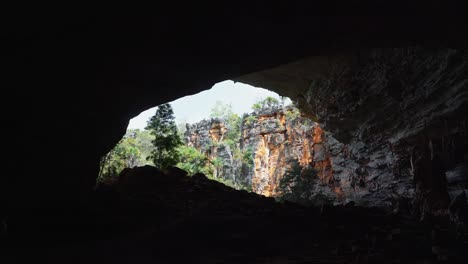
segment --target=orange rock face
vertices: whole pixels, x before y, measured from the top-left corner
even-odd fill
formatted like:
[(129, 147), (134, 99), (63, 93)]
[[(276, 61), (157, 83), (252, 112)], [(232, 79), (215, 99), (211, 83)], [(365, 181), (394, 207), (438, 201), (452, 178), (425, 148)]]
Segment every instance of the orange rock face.
[(238, 145), (232, 146), (226, 146), (223, 142), (228, 129), (221, 120), (215, 119), (202, 121), (191, 126), (186, 132), (185, 137), (187, 144), (195, 147), (210, 159), (220, 158), (224, 164), (214, 175), (231, 181), (256, 193), (267, 196), (280, 197), (291, 194), (297, 198), (309, 201), (325, 198), (327, 202), (340, 203), (350, 201), (358, 201), (364, 197), (368, 202), (373, 196), (377, 196), (382, 188), (390, 188), (391, 180), (384, 183), (388, 185), (384, 187), (377, 179), (383, 175), (388, 179), (392, 169), (391, 165), (392, 159), (384, 147), (373, 157), (369, 156), (364, 143), (356, 142), (346, 145), (337, 141), (318, 124), (308, 119), (295, 115), (291, 116), (285, 109), (263, 113), (255, 113), (253, 117), (244, 117), (241, 127), (241, 137)]
[(275, 196), (277, 191), (276, 187), (280, 178), (284, 173), (285, 167), (284, 154), (285, 130), (285, 120), (282, 114), (275, 114), (273, 115), (269, 115), (259, 116), (256, 122), (252, 125), (252, 129), (244, 129), (243, 134), (244, 145), (247, 145), (252, 148), (254, 155), (254, 162), (251, 182), (253, 191), (266, 196)]
[(227, 128), (225, 127), (224, 123), (220, 122), (213, 122), (209, 131), (209, 133), (211, 137), (212, 142), (219, 142), (223, 140), (224, 138), (225, 133), (227, 132)]
[(333, 173), (332, 166), (329, 153), (327, 151), (324, 146), (324, 132), (322, 128), (317, 124), (313, 129), (313, 153), (314, 157), (313, 166), (316, 170), (319, 178), (322, 183), (328, 184), (334, 183)]
[(334, 182), (332, 164), (331, 158), (325, 146), (325, 132), (318, 124), (311, 122), (307, 125), (302, 122), (288, 122), (284, 114), (258, 116), (258, 120), (253, 126), (254, 129), (250, 128), (243, 131), (244, 139), (244, 145), (252, 146), (254, 150), (254, 162), (252, 180), (252, 190), (260, 194), (267, 196), (276, 196), (281, 193), (280, 186), (281, 180), (290, 168), (289, 163), (292, 161), (297, 161), (301, 168), (313, 168), (316, 173), (315, 175), (309, 171), (303, 169), (302, 177), (318, 177), (319, 182), (330, 185), (330, 190), (335, 193), (340, 200), (344, 199), (344, 193), (340, 187), (335, 187)]

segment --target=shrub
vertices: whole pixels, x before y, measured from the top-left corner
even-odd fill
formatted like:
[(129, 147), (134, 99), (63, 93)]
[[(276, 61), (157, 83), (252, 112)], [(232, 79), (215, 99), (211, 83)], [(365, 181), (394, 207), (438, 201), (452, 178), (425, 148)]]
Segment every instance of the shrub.
[(289, 109), (286, 111), (285, 112), (286, 119), (291, 121), (295, 120), (301, 116), (301, 114), (299, 110), (299, 109), (294, 107), (294, 108)]
[(258, 117), (253, 115), (248, 116), (245, 120), (245, 124), (249, 126), (250, 125), (257, 121), (258, 119)]
[(206, 156), (193, 147), (187, 146), (181, 146), (177, 149), (180, 155), (180, 162), (176, 166), (186, 171), (190, 175), (197, 173), (203, 173), (206, 175), (213, 172), (210, 170)]
[(269, 96), (264, 99), (257, 102), (253, 105), (252, 104), (252, 109), (255, 111), (259, 111), (265, 109), (272, 108), (276, 108), (280, 105), (280, 101), (275, 98)]
[(253, 156), (253, 152), (251, 148), (248, 148), (244, 150), (242, 156), (242, 163), (244, 164), (250, 168), (254, 165)]

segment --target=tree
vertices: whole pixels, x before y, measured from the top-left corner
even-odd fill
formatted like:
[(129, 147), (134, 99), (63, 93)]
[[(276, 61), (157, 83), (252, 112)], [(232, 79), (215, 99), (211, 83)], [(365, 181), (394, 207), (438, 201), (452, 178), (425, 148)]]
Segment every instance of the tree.
[(231, 104), (227, 104), (221, 101), (216, 101), (215, 105), (214, 106), (211, 110), (210, 117), (213, 118), (225, 118), (231, 114), (233, 113)]
[(134, 129), (130, 129), (126, 134), (133, 135), (136, 142), (136, 146), (140, 152), (140, 156), (141, 156), (138, 162), (137, 166), (152, 165), (153, 165), (152, 161), (147, 159), (150, 156), (153, 149), (152, 141), (154, 137), (151, 135), (150, 131), (144, 130)]
[(189, 175), (193, 175), (200, 172), (208, 176), (213, 174), (212, 168), (210, 168), (208, 158), (202, 153), (195, 148), (183, 145), (177, 148), (180, 156), (180, 160), (176, 166), (186, 171)]
[(227, 133), (225, 138), (231, 142), (238, 142), (240, 138), (241, 134), (240, 128), (241, 126), (241, 117), (233, 112), (231, 104), (227, 104), (221, 101), (216, 101), (215, 106), (211, 109), (210, 118), (218, 118), (223, 119), (228, 129)]
[(185, 121), (178, 123), (177, 126), (178, 133), (181, 139), (185, 138), (184, 137), (184, 135), (187, 130), (187, 122)]
[(279, 101), (277, 99), (270, 96), (269, 96), (263, 101), (264, 105), (265, 106), (266, 106), (270, 108), (273, 107), (277, 107), (279, 105)]
[(110, 152), (101, 159), (99, 176), (100, 180), (111, 180), (117, 176), (124, 168), (129, 167), (134, 167), (140, 165), (141, 158), (141, 154), (140, 149), (135, 138), (126, 134), (119, 142)]
[(252, 109), (256, 112), (270, 108), (270, 109), (279, 107), (280, 105), (280, 101), (273, 97), (269, 96), (264, 99), (257, 102), (252, 105)]
[(246, 148), (248, 149), (244, 149), (242, 156), (242, 163), (249, 167), (250, 169), (254, 164), (254, 155), (253, 151), (251, 147)]
[(211, 163), (214, 167), (214, 176), (219, 177), (220, 175), (220, 169), (223, 167), (224, 163), (222, 158), (218, 157), (217, 157), (215, 158), (214, 158), (210, 161)]
[(152, 160), (156, 167), (162, 169), (166, 169), (167, 167), (176, 165), (179, 160), (179, 153), (176, 148), (183, 144), (182, 143), (175, 122), (173, 110), (170, 104), (166, 103), (159, 106), (158, 107), (155, 114), (147, 123), (146, 129), (155, 137), (152, 142), (154, 148), (151, 154), (148, 158)]
[(260, 102), (256, 102), (258, 103), (254, 103), (252, 106), (252, 109), (255, 111), (260, 111), (262, 108), (262, 104)]

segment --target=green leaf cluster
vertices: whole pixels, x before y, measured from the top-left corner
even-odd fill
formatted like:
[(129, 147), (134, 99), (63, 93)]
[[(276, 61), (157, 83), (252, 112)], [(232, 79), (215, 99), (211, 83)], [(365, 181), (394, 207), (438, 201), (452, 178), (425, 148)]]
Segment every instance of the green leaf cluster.
[(118, 175), (124, 168), (147, 165), (152, 163), (151, 161), (147, 161), (146, 158), (151, 154), (152, 148), (152, 137), (149, 131), (143, 131), (136, 129), (130, 129), (112, 150), (101, 159), (100, 164), (99, 180), (103, 181), (110, 180)]
[(193, 147), (184, 145), (178, 147), (177, 150), (179, 154), (180, 159), (176, 166), (186, 171), (189, 175), (193, 175), (197, 173), (202, 173), (206, 175), (212, 175), (213, 173), (207, 156), (202, 153)]
[(249, 126), (258, 120), (258, 117), (254, 115), (250, 115), (246, 117), (244, 123), (245, 125)]
[(256, 112), (261, 110), (275, 108), (280, 106), (280, 101), (273, 97), (269, 96), (264, 99), (259, 101), (252, 105), (252, 109)]
[(178, 163), (180, 156), (176, 148), (183, 144), (178, 132), (178, 130), (175, 121), (173, 110), (170, 104), (166, 103), (159, 106), (158, 107), (155, 114), (147, 123), (146, 129), (154, 136), (152, 143), (154, 147), (148, 159), (152, 160), (155, 166), (163, 170), (170, 166), (174, 166)]
[(291, 121), (295, 120), (301, 116), (301, 114), (298, 108), (294, 107), (292, 107), (285, 111), (285, 115), (287, 120)]
[(215, 106), (211, 109), (210, 118), (219, 118), (224, 120), (226, 125), (228, 129), (225, 136), (225, 140), (229, 140), (233, 142), (238, 142), (240, 138), (241, 134), (241, 117), (233, 112), (231, 104), (227, 104), (220, 101), (216, 101)]
[(242, 163), (246, 165), (247, 167), (251, 168), (254, 164), (253, 151), (251, 147), (244, 149), (243, 153), (242, 154)]

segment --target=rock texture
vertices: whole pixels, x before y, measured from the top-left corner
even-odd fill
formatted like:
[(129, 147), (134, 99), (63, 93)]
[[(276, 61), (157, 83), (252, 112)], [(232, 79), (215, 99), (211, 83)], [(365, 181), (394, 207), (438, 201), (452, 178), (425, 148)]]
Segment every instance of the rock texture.
[[(372, 67), (365, 68), (366, 61), (348, 67), (351, 73), (360, 71), (368, 80), (357, 80), (361, 85), (352, 85), (351, 79), (331, 86), (318, 85), (318, 91), (357, 92), (356, 96), (345, 96), (347, 104), (335, 108), (325, 107), (332, 102), (332, 97), (311, 98), (330, 113), (346, 113), (356, 107), (353, 115), (359, 119), (332, 118), (340, 123), (339, 131), (358, 135), (356, 128), (372, 128), (369, 134), (374, 135), (396, 131), (373, 126), (365, 121), (388, 102), (403, 102), (410, 114), (379, 115), (381, 120), (392, 119), (392, 124), (406, 124), (411, 132), (412, 122), (420, 123), (418, 117), (447, 116), (448, 112), (459, 113), (447, 122), (429, 122), (451, 129), (466, 118), (466, 108), (457, 103), (464, 98), (462, 86), (457, 86), (465, 77), (464, 66), (451, 71), (466, 62), (462, 47), (467, 47), (467, 25), (462, 6), (450, 5), (443, 8), (430, 4), (423, 6), (433, 10), (425, 16), (413, 15), (422, 9), (420, 3), (400, 5), (394, 2), (363, 4), (361, 10), (374, 15), (386, 10), (390, 16), (322, 16), (321, 8), (328, 5), (335, 14), (348, 14), (354, 3), (338, 4), (331, 1), (311, 1), (301, 4), (242, 5), (225, 2), (206, 8), (198, 3), (186, 4), (175, 3), (172, 8), (155, 8), (150, 15), (131, 14), (127, 5), (123, 16), (114, 12), (89, 14), (90, 9), (76, 14), (57, 12), (52, 8), (45, 12), (28, 13), (21, 7), (16, 14), (13, 9), (4, 16), (4, 41), (2, 103), (3, 122), (9, 128), (3, 149), (7, 151), (0, 193), (1, 218), (8, 216), (8, 229), (25, 230), (37, 223), (36, 237), (47, 238), (52, 234), (38, 223), (55, 222), (70, 231), (66, 224), (78, 214), (74, 208), (89, 199), (97, 176), (99, 159), (115, 145), (125, 132), (129, 119), (146, 109), (211, 87), (214, 83), (285, 64), (310, 56), (334, 57), (340, 53), (352, 58), (359, 54), (372, 54), (370, 47), (408, 46), (439, 47), (435, 49), (422, 48), (416, 57), (402, 56), (404, 49), (381, 49), (373, 65), (394, 65), (393, 69), (400, 69), (404, 57), (420, 71), (402, 73), (411, 76), (406, 86), (410, 94), (401, 98), (402, 85), (386, 85), (377, 80)], [(466, 135), (449, 133), (453, 136), (433, 137), (432, 144), (420, 134), (421, 142), (413, 157), (400, 158), (402, 173), (413, 165), (415, 173), (425, 167), (429, 172), (435, 160), (459, 161), (466, 151)], [(282, 75), (269, 74), (260, 85), (302, 102), (301, 109), (307, 110), (306, 93), (310, 83), (309, 73), (328, 68), (303, 66)], [(424, 86), (434, 102), (452, 90), (451, 105), (440, 104), (429, 113), (420, 105), (406, 103), (427, 101)], [(280, 237), (277, 232), (296, 225), (304, 214), (295, 215), (289, 226), (278, 221), (278, 226), (270, 226), (265, 233)], [(303, 241), (291, 239), (289, 245), (295, 244), (313, 246), (310, 240), (317, 232), (313, 229)], [(359, 99), (367, 90), (376, 91), (382, 85), (381, 96), (374, 96), (365, 102)], [(282, 248), (272, 246), (263, 252), (281, 252)], [(411, 9), (407, 16), (400, 16), (396, 10)], [(335, 133), (330, 122), (324, 122), (325, 130)], [(275, 84), (280, 79), (289, 84), (284, 89)], [(453, 54), (449, 63), (444, 63), (443, 54)], [(448, 8), (460, 11), (447, 17)], [(125, 252), (120, 246), (109, 254)], [(182, 238), (173, 248), (180, 250)], [(424, 182), (425, 174), (421, 172), (419, 181)], [(30, 212), (29, 216), (21, 218), (23, 212)], [(400, 94), (393, 99), (386, 94)], [(177, 196), (178, 188), (169, 190)], [(430, 92), (439, 87), (442, 93)], [(307, 85), (296, 85), (302, 79)], [(419, 242), (405, 239), (412, 242), (408, 248)], [(258, 225), (271, 222), (269, 218)], [(315, 226), (307, 219), (307, 226)], [(455, 52), (444, 47), (457, 48)], [(69, 216), (62, 222), (60, 216)], [(30, 235), (20, 241), (29, 241)], [(306, 252), (332, 252), (307, 250)], [(281, 245), (273, 239), (273, 245)], [(318, 116), (325, 120), (326, 114)], [(199, 234), (190, 237), (205, 237)], [(405, 145), (411, 149), (413, 143)], [(337, 136), (341, 142), (348, 142)]]
[(196, 262), (203, 263), (424, 263), (466, 263), (468, 238), (464, 236), (457, 238), (452, 227), (441, 218), (423, 223), (406, 215), (388, 214), (380, 210), (348, 206), (305, 207), (289, 203), (276, 203), (274, 199), (243, 191), (238, 191), (199, 175), (189, 177), (182, 171), (175, 168), (164, 173), (153, 167), (147, 166), (126, 170), (115, 186), (98, 186), (89, 205), (76, 210), (70, 216), (42, 214), (35, 222), (29, 219), (31, 212), (23, 212), (22, 221), (29, 221), (27, 227), (12, 226), (9, 231), (12, 236), (3, 246), (2, 263), (29, 263), (33, 262), (54, 263), (178, 263)]
[[(208, 8), (194, 4), (181, 9), (180, 5), (160, 9), (149, 16), (127, 12), (123, 15), (82, 12), (64, 14), (53, 12), (18, 13), (10, 12), (11, 17), (4, 16), (5, 33), (4, 80), (6, 88), (3, 92), (5, 124), (18, 128), (5, 148), (13, 151), (6, 162), (8, 171), (2, 198), (7, 207), (21, 208), (56, 203), (64, 205), (85, 200), (94, 185), (98, 172), (99, 159), (115, 145), (125, 132), (129, 119), (148, 108), (207, 89), (217, 82), (256, 72), (311, 56), (327, 57), (339, 53), (352, 55), (373, 46), (404, 46), (409, 45), (459, 47), (466, 46), (466, 17), (462, 15), (446, 18), (440, 15), (414, 16), (339, 16), (327, 17), (314, 15), (327, 1), (296, 5), (270, 5), (268, 9), (261, 5), (253, 5), (246, 9), (244, 5), (221, 4)], [(37, 169), (51, 162), (53, 156), (55, 169), (39, 177)], [(332, 7), (335, 12), (349, 12), (349, 6), (340, 4)], [(281, 88), (270, 88), (295, 99), (295, 92), (283, 93)], [(376, 12), (386, 8), (372, 4)], [(20, 157), (34, 157), (26, 161)], [(305, 67), (298, 75), (308, 71)], [(296, 94), (301, 94), (299, 85)]]
[[(388, 192), (380, 192), (381, 188), (393, 189), (394, 197), (408, 196), (413, 190), (404, 187), (409, 180), (415, 183), (415, 204), (422, 213), (447, 208), (450, 199), (447, 192), (446, 174), (467, 161), (468, 153), (467, 119), (468, 115), (468, 58), (466, 52), (452, 49), (438, 50), (430, 50), (418, 48), (406, 48), (404, 49), (374, 49), (352, 55), (342, 54), (326, 57), (314, 57), (272, 69), (237, 78), (241, 81), (274, 89), (292, 98), (308, 116), (318, 121), (340, 141), (346, 144), (349, 154), (355, 158), (359, 166), (352, 171), (356, 178), (365, 178), (363, 184), (370, 186), (381, 200), (385, 200)], [(346, 160), (336, 162), (345, 164)]]
[(203, 120), (197, 123), (191, 125), (187, 124), (185, 135), (185, 141), (186, 145), (193, 147), (207, 156), (209, 160), (213, 160), (215, 158), (220, 158), (223, 163), (222, 167), (215, 170), (214, 173), (214, 177), (220, 177), (231, 180), (233, 182), (238, 182), (240, 181), (239, 177), (242, 165), (239, 160), (235, 160), (233, 156), (234, 154), (229, 145), (225, 144), (224, 145), (225, 135), (228, 130), (224, 120), (216, 118), (215, 119)]
[(400, 175), (398, 170), (398, 159), (388, 144), (380, 146), (372, 151), (361, 141), (345, 144), (338, 141), (319, 124), (301, 116), (295, 107), (290, 106), (285, 108), (267, 108), (243, 116), (240, 138), (238, 144), (241, 152), (250, 151), (253, 162), (250, 166), (234, 158), (233, 150), (223, 142), (224, 134), (229, 130), (220, 119), (204, 120), (195, 124), (187, 125), (186, 144), (194, 147), (211, 158), (222, 158), (224, 166), (217, 176), (230, 180), (256, 193), (305, 203), (320, 202), (335, 204), (352, 202), (362, 206), (394, 208), (401, 200), (408, 201), (414, 197), (414, 185), (409, 175)]

